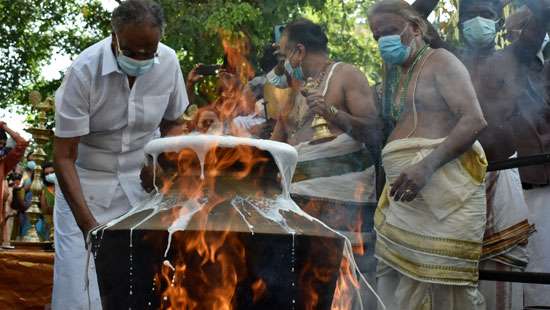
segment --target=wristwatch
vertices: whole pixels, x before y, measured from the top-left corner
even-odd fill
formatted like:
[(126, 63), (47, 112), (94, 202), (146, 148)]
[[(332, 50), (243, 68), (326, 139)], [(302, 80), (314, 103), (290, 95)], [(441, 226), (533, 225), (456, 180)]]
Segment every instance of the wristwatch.
[(339, 111), (335, 106), (331, 105), (329, 108), (329, 111), (332, 116), (335, 117)]

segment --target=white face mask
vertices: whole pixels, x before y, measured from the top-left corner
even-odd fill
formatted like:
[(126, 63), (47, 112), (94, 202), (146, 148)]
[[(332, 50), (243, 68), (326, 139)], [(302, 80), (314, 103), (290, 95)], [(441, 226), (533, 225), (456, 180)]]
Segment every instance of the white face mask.
[(56, 177), (55, 173), (50, 173), (45, 176), (46, 183), (47, 182), (51, 184), (55, 184), (57, 180)]
[(156, 56), (150, 59), (142, 60), (136, 60), (127, 56), (122, 53), (118, 39), (118, 35), (116, 35), (117, 45), (117, 62), (120, 67), (122, 71), (131, 76), (137, 77), (145, 73), (151, 69), (154, 65)]

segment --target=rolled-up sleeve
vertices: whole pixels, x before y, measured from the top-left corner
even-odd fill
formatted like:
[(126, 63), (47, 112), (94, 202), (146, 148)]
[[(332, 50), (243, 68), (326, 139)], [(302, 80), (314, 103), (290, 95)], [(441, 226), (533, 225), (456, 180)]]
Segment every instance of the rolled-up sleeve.
[(82, 73), (78, 70), (71, 67), (67, 72), (61, 87), (56, 91), (55, 100), (55, 136), (63, 138), (67, 138), (83, 136), (90, 132), (90, 103), (89, 98), (90, 82), (85, 80)]
[(164, 114), (163, 119), (173, 121), (179, 118), (185, 111), (189, 103), (184, 81), (181, 69), (178, 62), (176, 60), (176, 67), (175, 78), (174, 76), (175, 82), (174, 87), (170, 96), (168, 105)]

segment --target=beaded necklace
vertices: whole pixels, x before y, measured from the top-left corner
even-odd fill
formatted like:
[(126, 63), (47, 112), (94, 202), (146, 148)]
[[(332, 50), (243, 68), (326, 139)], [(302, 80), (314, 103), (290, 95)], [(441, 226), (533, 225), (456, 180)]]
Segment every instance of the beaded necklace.
[[(429, 46), (425, 44), (417, 53), (411, 65), (407, 71), (407, 76), (405, 82), (398, 87), (399, 95), (399, 100), (396, 100), (394, 97), (393, 89), (390, 95), (391, 102), (390, 111), (390, 117), (395, 125), (398, 121), (403, 111), (406, 103), (406, 99), (408, 95), (409, 86), (414, 70), (420, 59), (422, 59), (423, 55), (429, 50)], [(401, 80), (402, 71), (398, 71), (398, 80)]]

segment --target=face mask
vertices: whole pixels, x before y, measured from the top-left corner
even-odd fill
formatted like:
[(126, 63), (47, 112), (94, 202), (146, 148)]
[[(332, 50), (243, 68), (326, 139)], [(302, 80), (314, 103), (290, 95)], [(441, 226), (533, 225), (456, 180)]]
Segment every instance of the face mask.
[(124, 55), (121, 50), (119, 45), (118, 36), (115, 36), (117, 41), (117, 57), (116, 55), (117, 62), (122, 71), (126, 73), (127, 75), (136, 77), (141, 75), (145, 73), (150, 70), (154, 66), (155, 58), (144, 60), (136, 60)]
[(288, 59), (285, 61), (284, 67), (285, 65), (285, 70), (295, 79), (299, 81), (304, 81), (303, 71), (302, 70), (301, 66), (299, 66), (295, 68), (293, 68)]
[(409, 57), (411, 52), (411, 46), (407, 46), (402, 43), (401, 39), (401, 35), (406, 31), (407, 27), (398, 35), (389, 35), (381, 37), (378, 39), (379, 50), (382, 58), (385, 63), (391, 65), (400, 65), (404, 63)]
[(305, 81), (301, 65), (298, 65), (296, 68), (292, 67), (292, 66), (289, 60), (290, 56), (292, 56), (296, 50), (296, 48), (289, 56), (285, 61), (284, 65), (285, 69), (292, 77), (293, 78), (299, 81)]
[(491, 45), (495, 41), (496, 33), (496, 21), (478, 16), (474, 18), (468, 20), (463, 23), (463, 34), (465, 39), (470, 45), (480, 47), (486, 47)]
[(36, 163), (33, 161), (28, 161), (26, 165), (27, 169), (31, 170), (35, 171), (34, 170), (36, 167)]
[(46, 183), (47, 182), (53, 184), (56, 182), (56, 177), (55, 173), (50, 173), (45, 176)]

